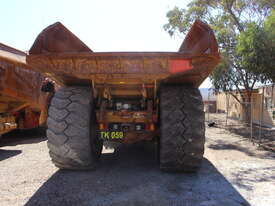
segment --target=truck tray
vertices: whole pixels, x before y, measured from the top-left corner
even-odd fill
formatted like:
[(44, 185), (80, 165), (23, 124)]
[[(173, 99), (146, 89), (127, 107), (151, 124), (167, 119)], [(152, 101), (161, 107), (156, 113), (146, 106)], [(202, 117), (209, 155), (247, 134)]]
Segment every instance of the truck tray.
[(212, 31), (208, 25), (198, 20), (197, 20), (189, 31), (178, 52), (94, 52), (90, 49), (65, 27), (60, 23), (56, 23), (48, 27), (40, 33), (29, 52), (29, 54), (26, 58), (28, 64), (37, 71), (46, 74), (60, 83), (65, 85), (84, 84), (88, 84), (92, 81), (97, 84), (114, 83), (124, 82), (131, 83), (154, 83), (155, 81), (192, 84), (194, 87), (198, 87), (211, 72), (218, 63), (220, 59), (216, 40)]
[(23, 52), (8, 46), (0, 43), (0, 98), (2, 107), (4, 107), (7, 109), (0, 109), (0, 113), (6, 111), (16, 111), (16, 108), (26, 104), (30, 105), (34, 108), (39, 109), (44, 106), (44, 100), (43, 93), (40, 92), (40, 90), (42, 83), (45, 78), (42, 74), (38, 72), (32, 71), (33, 70), (30, 66), (26, 64), (26, 56), (27, 54)]

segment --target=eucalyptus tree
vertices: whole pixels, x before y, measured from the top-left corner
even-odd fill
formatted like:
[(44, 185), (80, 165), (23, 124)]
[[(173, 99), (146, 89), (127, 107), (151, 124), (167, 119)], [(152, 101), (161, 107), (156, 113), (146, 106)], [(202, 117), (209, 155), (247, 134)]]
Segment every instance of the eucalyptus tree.
[[(245, 111), (245, 121), (250, 121), (249, 109), (253, 90), (257, 82), (265, 83), (270, 80), (273, 73), (272, 68), (267, 69), (262, 63), (271, 61), (270, 58), (272, 52), (274, 52), (274, 46), (269, 55), (265, 55), (266, 53), (265, 46), (261, 43), (253, 45), (251, 39), (256, 40), (261, 33), (257, 33), (255, 28), (259, 28), (260, 32), (267, 33), (263, 27), (266, 24), (266, 28), (270, 27), (270, 32), (272, 25), (274, 29), (274, 17), (272, 18), (272, 12), (274, 9), (274, 0), (192, 0), (187, 6), (187, 8), (181, 8), (177, 7), (167, 12), (168, 23), (164, 25), (164, 28), (171, 36), (185, 34), (193, 22), (198, 18), (208, 23), (214, 31), (216, 36), (222, 58), (221, 62), (210, 77), (216, 91), (220, 91), (229, 92), (243, 107)], [(260, 49), (265, 52), (262, 55), (252, 56)], [(274, 43), (274, 36), (267, 38)], [(272, 19), (265, 23), (268, 17)], [(258, 61), (261, 56), (264, 60)], [(238, 95), (232, 91), (237, 91)], [(251, 57), (254, 57), (252, 62)]]

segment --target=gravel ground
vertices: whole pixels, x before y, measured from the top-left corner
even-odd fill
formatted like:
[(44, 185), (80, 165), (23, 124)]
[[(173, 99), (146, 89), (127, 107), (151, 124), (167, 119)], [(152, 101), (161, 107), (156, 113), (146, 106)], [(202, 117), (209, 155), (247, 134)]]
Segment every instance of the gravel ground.
[(206, 128), (207, 139), (205, 155), (201, 169), (196, 174), (164, 173), (159, 171), (156, 159), (156, 152), (153, 145), (141, 144), (119, 147), (114, 151), (105, 149), (99, 168), (95, 171), (80, 172), (76, 171), (60, 171), (52, 165), (47, 150), (46, 141), (43, 135), (19, 134), (12, 134), (2, 140), (0, 150), (0, 206), (11, 206), (22, 205), (29, 206), (50, 205), (67, 206), (80, 205), (103, 206), (147, 206), (224, 206), (275, 206), (275, 154), (260, 150), (245, 139), (220, 128)]

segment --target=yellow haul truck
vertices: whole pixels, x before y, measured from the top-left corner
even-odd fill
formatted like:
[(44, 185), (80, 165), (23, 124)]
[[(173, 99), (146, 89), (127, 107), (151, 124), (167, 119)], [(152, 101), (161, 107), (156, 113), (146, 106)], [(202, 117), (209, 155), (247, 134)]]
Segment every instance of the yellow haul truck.
[(43, 85), (47, 86), (44, 76), (40, 72), (30, 71), (31, 67), (26, 64), (26, 53), (0, 43), (0, 136), (3, 134), (15, 129), (27, 129), (36, 128), (44, 124), (46, 121), (47, 102), (49, 93), (41, 93), (40, 90)]
[(43, 73), (63, 86), (52, 97), (49, 107), (47, 123), (47, 132), (49, 152), (53, 162), (58, 167), (64, 169), (95, 169), (101, 153), (103, 141), (117, 141), (128, 144), (144, 140), (154, 140), (159, 141), (159, 147), (160, 169), (164, 171), (195, 171), (200, 165), (204, 151), (205, 133), (203, 103), (198, 87), (210, 73), (219, 62), (218, 48), (213, 32), (207, 24), (197, 20), (193, 25), (182, 44), (178, 52), (94, 52), (65, 27), (60, 23), (56, 23), (43, 30), (36, 39), (27, 56), (27, 64), (37, 71)]

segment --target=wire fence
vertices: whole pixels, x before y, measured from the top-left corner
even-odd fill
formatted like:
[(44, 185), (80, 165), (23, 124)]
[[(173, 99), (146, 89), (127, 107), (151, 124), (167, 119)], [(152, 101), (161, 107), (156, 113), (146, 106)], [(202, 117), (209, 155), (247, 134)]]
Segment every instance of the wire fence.
[(273, 96), (271, 96), (271, 102), (269, 98), (265, 98), (264, 89), (262, 94), (257, 94), (253, 95), (250, 102), (245, 102), (239, 103), (239, 102), (230, 100), (230, 94), (225, 96), (224, 107), (223, 111), (218, 108), (214, 108), (217, 107), (216, 103), (209, 100), (205, 102), (205, 118), (209, 127), (213, 126), (225, 129), (242, 136), (250, 141), (254, 144), (256, 144), (268, 150), (275, 152), (275, 112)]

